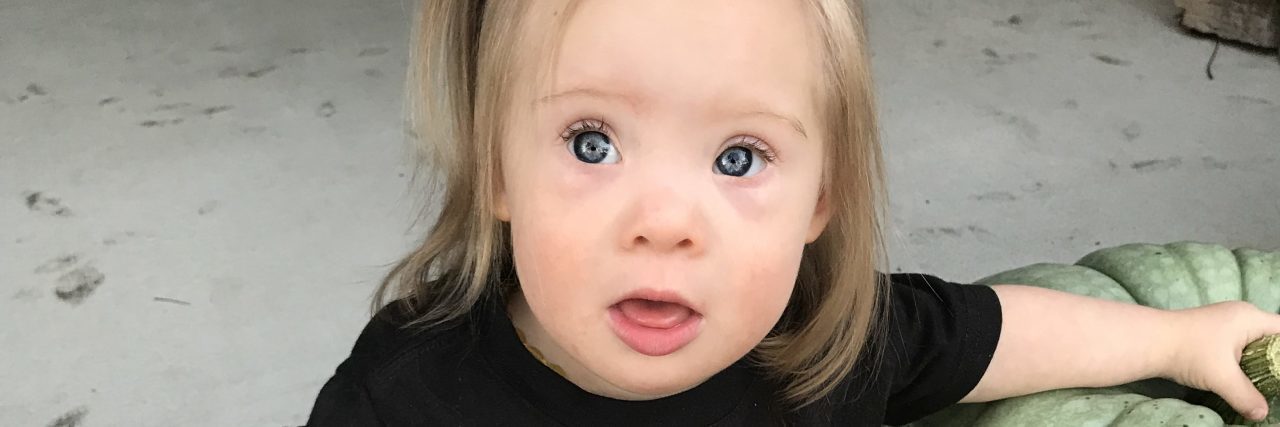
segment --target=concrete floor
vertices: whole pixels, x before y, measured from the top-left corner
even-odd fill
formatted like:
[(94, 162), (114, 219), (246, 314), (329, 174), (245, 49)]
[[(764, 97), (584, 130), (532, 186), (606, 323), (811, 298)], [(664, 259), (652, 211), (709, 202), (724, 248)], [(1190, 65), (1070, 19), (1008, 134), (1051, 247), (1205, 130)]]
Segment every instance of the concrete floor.
[[(406, 196), (401, 93), (410, 7), (409, 0), (145, 1), (0, 1), (0, 233), (0, 425), (173, 425), (248, 426), (302, 424), (318, 389), (345, 355), (365, 320), (368, 295), (384, 270), (418, 235), (409, 222), (416, 202)], [(1036, 261), (1070, 262), (1102, 245), (1187, 239), (1280, 250), (1280, 68), (1275, 57), (1223, 44), (1210, 82), (1203, 72), (1214, 42), (1178, 32), (1169, 0), (975, 0), (971, 1), (873, 0), (869, 5), (893, 204), (892, 262), (899, 268), (965, 281)], [(57, 293), (58, 285), (78, 281), (100, 284), (91, 294)]]

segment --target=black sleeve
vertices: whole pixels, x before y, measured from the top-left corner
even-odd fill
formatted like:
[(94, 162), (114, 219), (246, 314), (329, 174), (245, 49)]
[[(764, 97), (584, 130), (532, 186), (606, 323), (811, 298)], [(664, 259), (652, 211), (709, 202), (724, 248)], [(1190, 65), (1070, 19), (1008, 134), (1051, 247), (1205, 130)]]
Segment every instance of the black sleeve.
[(956, 403), (974, 389), (988, 367), (998, 342), (1002, 324), (1001, 302), (991, 287), (980, 285), (962, 285), (948, 282), (930, 275), (901, 273), (891, 275), (886, 357), (891, 358), (896, 368), (884, 422), (893, 425), (901, 425), (921, 418)]
[(324, 385), (318, 395), (307, 422), (306, 427), (342, 427), (375, 426), (381, 425), (377, 418), (367, 391), (355, 380), (350, 372), (352, 360), (348, 359), (340, 364), (335, 374)]
[(404, 321), (404, 315), (398, 310), (399, 306), (393, 303), (376, 314), (363, 329), (352, 348), (350, 356), (339, 365), (334, 374), (325, 384), (319, 392), (306, 425), (312, 427), (380, 426), (367, 385), (372, 371), (379, 362), (396, 349), (398, 341), (398, 325)]

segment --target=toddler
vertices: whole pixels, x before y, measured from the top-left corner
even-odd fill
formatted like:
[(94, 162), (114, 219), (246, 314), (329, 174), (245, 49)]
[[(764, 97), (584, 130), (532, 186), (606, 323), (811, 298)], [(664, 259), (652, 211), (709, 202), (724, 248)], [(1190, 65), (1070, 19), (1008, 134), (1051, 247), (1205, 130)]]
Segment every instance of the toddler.
[(1256, 337), (1280, 331), (1280, 319), (1241, 302), (1171, 312), (1016, 285), (959, 285), (925, 274), (889, 274), (882, 236), (886, 201), (863, 18), (855, 0), (425, 0), (416, 26), (409, 99), (427, 173), (438, 178), (440, 213), (422, 244), (397, 264), (376, 293), (374, 317), (317, 398), (308, 423), (313, 426), (436, 425), (872, 425), (909, 423), (956, 402), (987, 401), (1057, 388), (1114, 385), (1156, 376), (1219, 393), (1243, 413), (1260, 417), (1267, 404), (1237, 366), (1241, 349)]

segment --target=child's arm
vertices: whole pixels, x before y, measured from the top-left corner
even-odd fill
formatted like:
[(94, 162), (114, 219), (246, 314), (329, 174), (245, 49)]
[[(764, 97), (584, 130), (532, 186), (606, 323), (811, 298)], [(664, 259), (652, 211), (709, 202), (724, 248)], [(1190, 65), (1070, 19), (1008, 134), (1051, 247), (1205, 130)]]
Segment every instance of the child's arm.
[(1231, 302), (1184, 310), (1169, 311), (1081, 296), (1047, 289), (1016, 285), (992, 286), (1001, 301), (1003, 321), (999, 342), (988, 369), (979, 383), (961, 402), (982, 402), (1059, 388), (1111, 386), (1154, 377), (1170, 378), (1184, 385), (1218, 393), (1240, 413), (1260, 418), (1264, 416), (1268, 404), (1239, 367), (1240, 353), (1248, 343), (1267, 335), (1280, 333), (1280, 316), (1263, 312), (1249, 303)]

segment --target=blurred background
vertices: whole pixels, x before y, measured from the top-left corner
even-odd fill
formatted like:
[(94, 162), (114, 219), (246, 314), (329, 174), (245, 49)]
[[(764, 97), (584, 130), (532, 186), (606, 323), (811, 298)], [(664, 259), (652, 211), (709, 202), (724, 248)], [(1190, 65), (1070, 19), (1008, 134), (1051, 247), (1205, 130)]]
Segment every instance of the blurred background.
[[(0, 426), (145, 425), (273, 426), (303, 424), (318, 390), (347, 353), (367, 319), (369, 295), (390, 264), (422, 236), (412, 222), (422, 196), (409, 189), (402, 91), (413, 2), (408, 0), (0, 1)], [(1274, 51), (1223, 42), (1206, 73), (1216, 40), (1183, 30), (1173, 0), (872, 0), (867, 2), (891, 193), (891, 260), (894, 270), (928, 272), (960, 283), (1034, 262), (1073, 262), (1093, 249), (1126, 243), (1190, 240), (1280, 250), (1280, 67)]]

